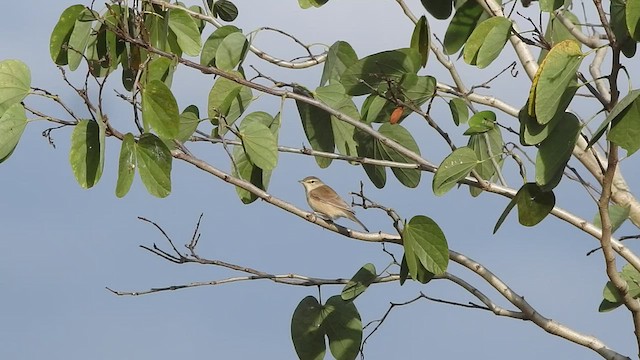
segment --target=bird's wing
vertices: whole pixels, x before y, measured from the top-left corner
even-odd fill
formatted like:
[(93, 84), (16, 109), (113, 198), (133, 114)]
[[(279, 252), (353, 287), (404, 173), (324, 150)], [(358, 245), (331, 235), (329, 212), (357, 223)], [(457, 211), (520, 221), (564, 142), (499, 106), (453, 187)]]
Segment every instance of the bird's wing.
[(323, 191), (322, 195), (315, 195), (312, 191), (311, 197), (318, 201), (332, 205), (340, 208), (349, 212), (353, 214), (354, 213), (350, 205), (347, 204), (336, 192), (329, 188), (324, 188), (329, 190)]

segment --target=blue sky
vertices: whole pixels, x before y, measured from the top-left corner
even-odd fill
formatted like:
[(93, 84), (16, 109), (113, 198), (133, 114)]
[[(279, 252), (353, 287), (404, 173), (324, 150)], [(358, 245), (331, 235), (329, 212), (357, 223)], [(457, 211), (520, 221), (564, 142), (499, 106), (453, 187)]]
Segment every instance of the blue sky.
[[(104, 287), (131, 291), (239, 275), (220, 268), (171, 264), (140, 249), (138, 245), (167, 245), (159, 232), (135, 217), (143, 216), (161, 224), (178, 245), (188, 242), (200, 212), (204, 214), (199, 252), (202, 256), (240, 264), (275, 274), (294, 273), (319, 277), (348, 277), (369, 261), (382, 270), (390, 261), (378, 245), (345, 239), (259, 201), (247, 207), (238, 200), (233, 187), (184, 163), (174, 161), (172, 194), (164, 200), (151, 197), (137, 178), (130, 193), (122, 200), (114, 197), (119, 142), (108, 138), (105, 171), (101, 181), (94, 189), (82, 190), (74, 180), (68, 161), (70, 128), (53, 132), (55, 149), (39, 134), (50, 125), (39, 121), (29, 125), (14, 155), (0, 166), (0, 289), (0, 359), (169, 359), (194, 357), (295, 359), (289, 334), (290, 318), (298, 302), (307, 295), (317, 295), (317, 290), (256, 281), (162, 293), (138, 297), (116, 297)], [(432, 196), (430, 175), (425, 173), (418, 189), (403, 188), (389, 172), (387, 188), (376, 190), (359, 167), (336, 163), (321, 171), (310, 158), (282, 153), (268, 191), (305, 209), (304, 191), (296, 181), (308, 175), (318, 175), (345, 197), (362, 180), (370, 197), (397, 210), (405, 218), (424, 213), (440, 223), (451, 248), (482, 262), (528, 300), (540, 312), (579, 331), (596, 336), (615, 349), (630, 356), (634, 352), (631, 322), (622, 308), (604, 315), (597, 312), (605, 279), (601, 256), (584, 256), (597, 242), (555, 218), (547, 218), (536, 228), (521, 228), (512, 213), (496, 236), (490, 233), (507, 200), (486, 194), (472, 200), (466, 188), (455, 189), (443, 197)], [(471, 358), (513, 359), (566, 358), (596, 359), (598, 354), (548, 335), (531, 323), (496, 317), (487, 312), (422, 301), (394, 311), (366, 346), (366, 359)], [(240, 3), (238, 26), (247, 32), (261, 26), (274, 26), (296, 35), (305, 42), (330, 44), (337, 40), (348, 40), (360, 55), (407, 46), (412, 26), (394, 1), (333, 1), (321, 9), (301, 11), (294, 0)], [(48, 39), (61, 11), (74, 2), (61, 0), (53, 2), (8, 2), (0, 16), (0, 59), (17, 58), (27, 63), (32, 71), (32, 85), (58, 93), (81, 114), (82, 105), (63, 83), (49, 56)], [(462, 302), (474, 301), (468, 294), (443, 280), (424, 285), (375, 285), (356, 301), (364, 323), (380, 318), (390, 302), (408, 301), (422, 291), (433, 297)], [(213, 79), (183, 68), (175, 76), (173, 89), (181, 109), (192, 103), (204, 109)], [(447, 148), (418, 118), (406, 120), (426, 159), (439, 164)], [(557, 190), (558, 204), (590, 220), (597, 209), (578, 186), (565, 182)], [(299, 147), (305, 142), (294, 105), (286, 105), (280, 144)], [(316, 87), (322, 68), (294, 72), (261, 65), (272, 77)], [(517, 79), (501, 78), (493, 87), (509, 86), (504, 99), (517, 106), (524, 102), (529, 84), (522, 71)], [(261, 34), (256, 45), (284, 58), (294, 56), (289, 43), (271, 34)], [(106, 96), (108, 113), (115, 126), (128, 126), (130, 109), (110, 92)], [(228, 172), (228, 159), (221, 149), (198, 144), (191, 149), (199, 156)], [(382, 212), (358, 210), (358, 217), (372, 230), (393, 231), (391, 224)], [(511, 308), (475, 276), (452, 263), (449, 271), (479, 286), (502, 305)], [(277, 113), (278, 100), (262, 97), (249, 109)], [(469, 84), (484, 82), (502, 67), (495, 65), (478, 77), (468, 78)], [(61, 114), (53, 104), (32, 101), (41, 111)], [(433, 110), (448, 124), (448, 110), (442, 101)], [(342, 287), (322, 287), (323, 300), (340, 292)], [(631, 187), (637, 184), (638, 174), (626, 160)], [(432, 59), (433, 74), (449, 83), (445, 73)], [(447, 126), (457, 143), (465, 142), (460, 131)], [(445, 22), (433, 22), (434, 31), (442, 37)], [(409, 2), (418, 15), (423, 11), (417, 0)], [(462, 74), (474, 74), (472, 67), (460, 64)], [(513, 164), (507, 164), (505, 172), (516, 173)], [(514, 118), (503, 121), (515, 128)], [(628, 226), (619, 233), (632, 232)]]

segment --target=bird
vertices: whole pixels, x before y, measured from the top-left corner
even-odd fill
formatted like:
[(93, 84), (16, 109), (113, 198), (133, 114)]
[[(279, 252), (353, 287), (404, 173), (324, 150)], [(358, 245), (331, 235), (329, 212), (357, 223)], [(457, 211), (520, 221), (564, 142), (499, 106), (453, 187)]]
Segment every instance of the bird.
[(330, 220), (334, 220), (342, 217), (347, 218), (359, 224), (366, 232), (370, 232), (365, 225), (358, 219), (357, 219), (353, 210), (332, 188), (325, 184), (318, 178), (314, 176), (309, 176), (299, 181), (304, 187), (307, 201), (312, 210), (321, 216)]

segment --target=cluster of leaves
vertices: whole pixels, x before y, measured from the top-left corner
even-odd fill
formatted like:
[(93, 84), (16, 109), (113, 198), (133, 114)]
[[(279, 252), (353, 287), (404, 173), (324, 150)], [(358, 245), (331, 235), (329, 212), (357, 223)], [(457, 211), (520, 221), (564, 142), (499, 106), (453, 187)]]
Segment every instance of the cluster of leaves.
[[(85, 59), (92, 76), (104, 79), (121, 67), (123, 87), (132, 93), (134, 103), (140, 94), (140, 134), (127, 133), (121, 135), (109, 129), (107, 116), (97, 111), (91, 119), (78, 119), (71, 135), (70, 164), (75, 177), (82, 188), (90, 188), (99, 182), (104, 166), (105, 136), (122, 137), (116, 194), (120, 198), (129, 192), (136, 170), (150, 194), (163, 198), (171, 192), (172, 151), (208, 124), (212, 138), (224, 139), (232, 133), (242, 144), (234, 147), (232, 174), (266, 190), (273, 170), (278, 164), (278, 137), (281, 115), (257, 111), (246, 113), (253, 100), (253, 91), (246, 85), (243, 64), (250, 48), (247, 36), (233, 24), (216, 28), (203, 43), (202, 35), (207, 23), (196, 14), (209, 14), (224, 21), (234, 21), (239, 11), (229, 0), (208, 1), (209, 8), (177, 8), (142, 2), (138, 10), (121, 4), (109, 5), (102, 14), (78, 4), (64, 10), (50, 37), (50, 51), (53, 62), (74, 71)], [(414, 163), (411, 157), (353, 125), (355, 120), (420, 156), (420, 148), (409, 130), (401, 124), (413, 111), (428, 119), (420, 107), (436, 97), (437, 81), (433, 76), (417, 74), (428, 64), (432, 36), (426, 15), (421, 17), (415, 26), (408, 47), (380, 52), (359, 58), (349, 43), (340, 40), (329, 47), (319, 86), (312, 90), (298, 84), (291, 84), (294, 93), (317, 100), (340, 113), (330, 113), (301, 99), (295, 100), (306, 138), (313, 150), (401, 163)], [(551, 14), (544, 38), (552, 47), (542, 52), (538, 71), (520, 115), (520, 144), (536, 148), (535, 182), (524, 178), (523, 183), (496, 223), (495, 232), (517, 204), (520, 224), (533, 227), (545, 218), (556, 204), (553, 189), (557, 188), (583, 126), (567, 109), (580, 85), (576, 74), (586, 54), (570, 32), (556, 24), (555, 10), (562, 8), (564, 0), (540, 0), (540, 10)], [(362, 324), (353, 300), (376, 279), (375, 267), (367, 263), (340, 295), (332, 297), (324, 304), (312, 296), (304, 298), (292, 316), (292, 338), (300, 359), (316, 359), (324, 357), (326, 335), (332, 354), (339, 359), (354, 359), (362, 339)], [(432, 180), (434, 194), (443, 195), (469, 176), (491, 181), (499, 176), (504, 160), (504, 142), (495, 111), (471, 111), (465, 96), (451, 98), (448, 103), (455, 126), (468, 125), (463, 134), (469, 138), (466, 146), (456, 148), (443, 160)], [(510, 18), (490, 16), (478, 1), (452, 0), (436, 1), (422, 0), (425, 10), (437, 19), (451, 19), (443, 39), (446, 54), (460, 53), (464, 62), (483, 69), (499, 57), (513, 30)], [(401, 234), (405, 252), (400, 268), (401, 284), (410, 278), (423, 283), (446, 272), (449, 252), (445, 235), (433, 219), (420, 215), (405, 223)], [(11, 155), (27, 123), (23, 101), (30, 91), (30, 70), (18, 60), (0, 61), (0, 163)], [(200, 66), (217, 68), (228, 76), (217, 78), (209, 93), (206, 118), (201, 117), (199, 108), (191, 104), (181, 112), (170, 86), (181, 55), (199, 57)], [(635, 122), (640, 115), (640, 90), (632, 90), (614, 107), (590, 141), (591, 146), (603, 135), (632, 154), (640, 148), (640, 129)], [(640, 4), (637, 0), (611, 1), (611, 26), (626, 57), (634, 56), (640, 34)], [(391, 167), (394, 176), (408, 188), (418, 187), (422, 172), (417, 168)], [(374, 186), (381, 188), (387, 184), (386, 167), (366, 164), (362, 167)], [(619, 295), (608, 285), (605, 292), (608, 309), (620, 304)], [(329, 0), (298, 0), (302, 8), (320, 7)], [(241, 201), (248, 204), (258, 199), (253, 193), (237, 188)], [(315, 160), (322, 169), (331, 165), (331, 159), (318, 156)], [(631, 287), (638, 275), (623, 271)], [(563, 14), (577, 25), (577, 18), (566, 10)], [(360, 109), (356, 105), (356, 97), (364, 97)], [(473, 187), (470, 194), (477, 196), (482, 190)], [(167, 56), (147, 50), (151, 46)]]

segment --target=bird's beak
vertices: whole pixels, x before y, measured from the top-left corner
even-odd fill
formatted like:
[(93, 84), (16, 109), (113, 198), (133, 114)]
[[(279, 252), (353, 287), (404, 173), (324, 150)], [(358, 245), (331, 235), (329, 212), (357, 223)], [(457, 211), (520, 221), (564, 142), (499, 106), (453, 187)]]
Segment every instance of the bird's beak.
[(304, 180), (299, 180), (296, 182), (302, 183), (303, 181)]

